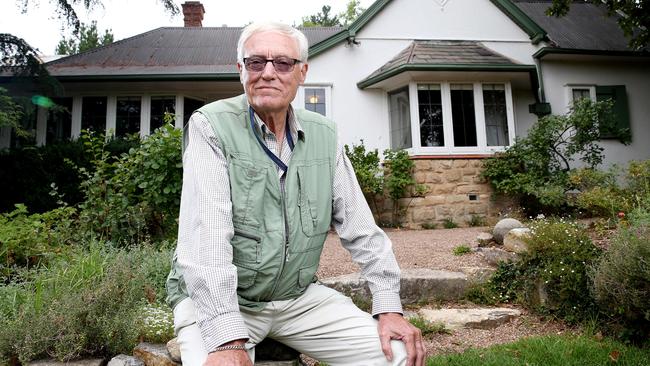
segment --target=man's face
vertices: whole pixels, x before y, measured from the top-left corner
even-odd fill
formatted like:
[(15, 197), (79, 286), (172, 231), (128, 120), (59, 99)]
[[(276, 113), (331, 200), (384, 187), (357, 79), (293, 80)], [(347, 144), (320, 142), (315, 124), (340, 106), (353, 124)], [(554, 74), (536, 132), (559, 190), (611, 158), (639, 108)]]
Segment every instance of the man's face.
[[(294, 98), (298, 88), (305, 80), (308, 67), (305, 63), (297, 63), (291, 71), (285, 73), (277, 72), (271, 62), (266, 63), (263, 70), (259, 72), (244, 70), (243, 61), (239, 60), (238, 67), (241, 79), (245, 89), (249, 103), (257, 113), (269, 113), (280, 112), (287, 108)], [(266, 59), (272, 59), (283, 56), (293, 59), (299, 59), (299, 51), (297, 43), (293, 38), (282, 34), (270, 31), (257, 33), (250, 37), (244, 44), (244, 57), (260, 56)]]

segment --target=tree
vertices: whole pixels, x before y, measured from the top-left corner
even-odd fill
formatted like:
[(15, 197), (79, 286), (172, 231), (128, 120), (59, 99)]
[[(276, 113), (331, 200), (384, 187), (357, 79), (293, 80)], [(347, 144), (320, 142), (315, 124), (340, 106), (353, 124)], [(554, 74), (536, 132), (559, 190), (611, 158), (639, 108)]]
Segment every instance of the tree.
[[(618, 18), (618, 24), (623, 31), (625, 36), (629, 38), (629, 47), (635, 50), (641, 50), (647, 47), (650, 43), (650, 0), (585, 0), (597, 5), (606, 7), (609, 16), (622, 13)], [(547, 14), (558, 17), (565, 16), (569, 11), (572, 0), (553, 0), (551, 5), (547, 10)]]
[(356, 20), (366, 9), (361, 7), (361, 3), (360, 0), (350, 0), (346, 6), (346, 10), (337, 16), (342, 20), (343, 26), (347, 26)]
[(322, 8), (322, 12), (302, 18), (303, 23), (302, 24), (303, 27), (317, 27), (321, 26), (324, 27), (341, 26), (341, 24), (338, 15), (330, 16), (331, 6), (325, 5)]
[(61, 55), (70, 55), (87, 51), (96, 48), (100, 46), (107, 45), (113, 42), (114, 37), (110, 29), (105, 31), (103, 36), (99, 36), (96, 21), (92, 21), (90, 26), (83, 24), (81, 24), (79, 33), (75, 34), (70, 38), (63, 37), (58, 44), (55, 53)]

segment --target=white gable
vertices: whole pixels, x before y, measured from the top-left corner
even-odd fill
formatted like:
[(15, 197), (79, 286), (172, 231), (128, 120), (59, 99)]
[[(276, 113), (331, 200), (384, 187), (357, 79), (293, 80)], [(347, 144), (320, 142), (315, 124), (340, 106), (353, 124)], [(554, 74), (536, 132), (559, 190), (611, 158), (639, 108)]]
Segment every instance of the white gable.
[(508, 41), (530, 41), (528, 35), (489, 0), (392, 0), (357, 34), (358, 38), (373, 39), (422, 39), (455, 40)]

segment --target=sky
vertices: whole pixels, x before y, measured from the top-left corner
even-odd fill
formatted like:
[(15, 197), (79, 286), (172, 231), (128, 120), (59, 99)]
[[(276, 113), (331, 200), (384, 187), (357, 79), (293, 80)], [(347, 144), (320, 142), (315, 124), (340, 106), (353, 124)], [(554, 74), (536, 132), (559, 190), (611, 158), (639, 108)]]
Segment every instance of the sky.
[[(289, 24), (300, 24), (303, 16), (314, 14), (320, 11), (323, 5), (330, 5), (332, 9), (331, 13), (337, 14), (344, 11), (347, 0), (201, 0), (206, 12), (204, 16), (203, 26), (241, 26), (251, 22), (268, 20), (279, 21)], [(133, 36), (159, 27), (170, 26), (183, 26), (183, 13), (173, 17), (166, 13), (162, 5), (155, 0), (101, 0), (104, 6), (98, 6), (90, 13), (81, 6), (74, 7), (82, 23), (89, 24), (96, 19), (100, 35), (107, 29), (111, 28), (115, 41)], [(29, 0), (26, 14), (21, 13), (21, 4), (25, 0), (0, 0), (0, 33), (9, 33), (22, 38), (45, 55), (53, 55), (57, 45), (63, 35), (70, 37), (71, 30), (62, 28), (65, 22), (57, 18), (56, 9), (52, 0)], [(362, 7), (368, 8), (374, 0), (361, 0)], [(180, 10), (180, 4), (185, 0), (175, 0)]]

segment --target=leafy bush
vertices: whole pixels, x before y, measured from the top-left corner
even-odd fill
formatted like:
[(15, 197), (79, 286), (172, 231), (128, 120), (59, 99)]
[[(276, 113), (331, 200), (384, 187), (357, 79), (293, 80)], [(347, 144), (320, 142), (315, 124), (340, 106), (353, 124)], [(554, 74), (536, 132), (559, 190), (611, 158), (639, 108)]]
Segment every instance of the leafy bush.
[(179, 209), (182, 174), (181, 149), (181, 132), (170, 125), (165, 125), (142, 141), (141, 145), (113, 160), (106, 151), (102, 136), (87, 135), (85, 144), (87, 152), (93, 156), (93, 172), (80, 167), (81, 172), (86, 178), (81, 185), (86, 200), (80, 204), (80, 219), (83, 226), (98, 234), (103, 238), (119, 243), (140, 242), (150, 237), (161, 238), (175, 234), (177, 226), (176, 221)]
[(63, 207), (41, 214), (35, 214), (29, 215), (26, 206), (19, 204), (14, 211), (0, 215), (0, 274), (6, 279), (13, 277), (18, 269), (24, 267), (28, 268), (37, 266), (41, 264), (47, 264), (50, 259), (59, 254), (66, 251), (69, 246), (74, 243), (75, 231), (74, 221), (76, 210), (70, 207)]
[[(66, 203), (72, 206), (77, 204), (83, 200), (83, 193), (79, 191), (79, 185), (82, 180), (74, 167), (91, 168), (91, 156), (85, 153), (83, 138), (78, 140), (52, 143), (39, 147), (32, 146), (12, 149), (0, 152), (0, 174), (3, 178), (0, 182), (0, 212), (11, 211), (16, 203), (22, 203), (29, 207), (31, 212), (40, 213), (59, 207), (58, 197), (50, 195), (52, 184), (58, 187), (58, 192)], [(136, 140), (112, 139), (106, 143), (106, 150), (110, 156), (118, 156), (140, 143)]]
[[(400, 219), (402, 212), (407, 211), (413, 198), (416, 197), (421, 197), (425, 195), (428, 188), (424, 185), (415, 183), (412, 173), (415, 164), (410, 158), (406, 150), (392, 150), (388, 149), (384, 151), (386, 171), (384, 179), (384, 185), (387, 192), (393, 203), (392, 216), (392, 226), (400, 226)], [(412, 197), (406, 207), (400, 207), (399, 199), (408, 196)], [(408, 190), (412, 187), (412, 191)]]
[(471, 227), (475, 227), (484, 226), (486, 225), (486, 221), (485, 217), (478, 215), (471, 215), (471, 217), (469, 221), (468, 220), (468, 225)]
[(619, 228), (609, 248), (594, 266), (593, 279), (595, 297), (601, 307), (611, 319), (611, 324), (617, 332), (625, 337), (643, 341), (650, 338), (650, 211), (642, 209), (635, 209), (625, 217), (630, 225)]
[(445, 218), (443, 221), (443, 227), (447, 229), (451, 229), (459, 227), (458, 226), (453, 220), (452, 218)]
[(376, 199), (383, 194), (384, 186), (383, 171), (380, 165), (380, 161), (378, 149), (367, 151), (361, 139), (361, 145), (352, 145), (352, 149), (347, 145), (344, 146), (345, 152), (351, 163), (360, 186), (363, 193), (370, 206), (375, 214), (379, 215)]
[(25, 363), (31, 360), (50, 356), (64, 361), (83, 356), (110, 356), (119, 353), (130, 353), (139, 338), (148, 338), (151, 327), (147, 327), (141, 311), (146, 304), (160, 303), (164, 295), (164, 279), (169, 270), (171, 255), (171, 249), (158, 250), (150, 246), (144, 246), (130, 251), (113, 249), (105, 243), (95, 243), (87, 250), (78, 249), (55, 261), (48, 267), (21, 273), (21, 282), (14, 282), (0, 286), (0, 364), (7, 364), (13, 359)]
[(542, 219), (534, 221), (530, 224), (531, 236), (527, 239), (528, 251), (523, 254), (518, 262), (502, 263), (491, 280), (501, 299), (508, 300), (513, 299), (541, 312), (549, 312), (572, 322), (587, 319), (597, 313), (595, 302), (590, 290), (592, 286), (587, 270), (597, 259), (601, 250), (592, 244), (584, 229), (575, 223), (559, 219)]
[[(603, 161), (603, 148), (598, 145), (602, 129), (611, 127), (614, 123), (611, 113), (611, 102), (593, 102), (587, 99), (581, 99), (573, 105), (569, 114), (561, 116), (553, 115), (542, 117), (532, 127), (526, 137), (517, 140), (505, 153), (497, 154), (485, 161), (483, 174), (499, 193), (518, 196), (523, 207), (529, 209), (530, 213), (537, 213), (537, 211), (557, 211), (566, 205), (566, 192), (570, 189), (569, 178), (570, 163), (576, 158), (583, 162), (587, 167), (594, 168)], [(624, 131), (619, 131), (619, 135), (623, 137)]]

